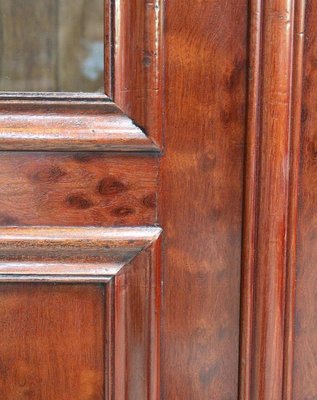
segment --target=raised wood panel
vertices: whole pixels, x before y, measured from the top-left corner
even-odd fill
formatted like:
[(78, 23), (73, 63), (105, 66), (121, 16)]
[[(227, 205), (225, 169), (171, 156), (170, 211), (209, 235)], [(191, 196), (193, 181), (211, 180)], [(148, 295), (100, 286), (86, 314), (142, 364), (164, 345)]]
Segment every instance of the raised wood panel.
[(53, 400), (105, 400), (104, 390), (105, 382), (104, 373), (106, 356), (104, 347), (105, 299), (105, 289), (103, 285), (78, 285), (62, 284), (56, 285), (50, 284), (0, 283), (0, 352), (1, 356), (0, 373), (0, 398), (10, 400), (40, 399)]
[[(1, 359), (0, 394), (11, 399), (37, 398), (87, 399), (139, 399), (159, 400), (159, 347), (161, 272), (161, 258), (160, 228), (152, 227), (106, 229), (93, 227), (89, 228), (58, 228), (38, 227), (28, 228), (0, 228), (0, 297), (3, 308), (0, 312), (0, 347)], [(69, 265), (69, 258), (73, 261), (81, 275), (75, 275)], [(96, 258), (95, 270), (86, 269), (86, 263)], [(105, 285), (90, 283), (93, 279), (97, 282), (109, 282)], [(11, 279), (19, 283), (8, 283)], [(65, 280), (66, 284), (56, 284)]]
[(0, 179), (0, 225), (44, 225), (73, 226), (150, 225), (156, 222), (158, 162), (157, 157), (132, 155), (128, 156), (100, 153), (71, 153), (1, 152), (0, 157), (1, 170)]

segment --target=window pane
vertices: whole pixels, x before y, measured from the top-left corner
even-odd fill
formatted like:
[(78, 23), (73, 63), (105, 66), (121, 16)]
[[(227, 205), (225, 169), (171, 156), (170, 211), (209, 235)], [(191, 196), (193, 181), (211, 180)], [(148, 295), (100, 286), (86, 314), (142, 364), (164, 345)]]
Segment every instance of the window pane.
[(104, 13), (103, 0), (0, 0), (0, 91), (69, 92), (103, 92), (104, 50), (103, 34), (104, 30)]

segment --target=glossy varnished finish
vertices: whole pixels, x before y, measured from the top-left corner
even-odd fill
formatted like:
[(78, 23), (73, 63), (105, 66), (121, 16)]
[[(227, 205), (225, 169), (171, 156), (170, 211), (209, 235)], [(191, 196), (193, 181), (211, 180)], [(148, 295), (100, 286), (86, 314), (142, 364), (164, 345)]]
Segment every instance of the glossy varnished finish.
[(0, 157), (1, 170), (0, 181), (1, 188), (0, 197), (0, 225), (41, 225), (78, 226), (101, 225), (105, 226), (124, 225), (148, 225), (156, 222), (157, 183), (158, 171), (158, 161), (156, 157), (146, 156), (125, 156), (90, 153), (75, 153), (1, 152)]
[(300, 134), (300, 109), (302, 62), (302, 35), (304, 2), (272, 1), (265, 2), (255, 1), (251, 3), (250, 24), (250, 67), (247, 137), (245, 200), (243, 256), (243, 266), (240, 378), (240, 399), (292, 399), (294, 298), (296, 251), (296, 234), (299, 142)]
[(296, 286), (295, 340), (294, 363), (294, 400), (303, 400), (314, 399), (317, 395), (317, 364), (316, 353), (317, 347), (316, 326), (317, 322), (316, 315), (316, 263), (317, 259), (316, 232), (317, 199), (316, 184), (317, 180), (316, 159), (316, 150), (317, 146), (316, 127), (317, 116), (316, 111), (316, 91), (317, 77), (316, 73), (317, 39), (316, 23), (317, 19), (317, 6), (315, 1), (306, 0), (305, 26), (304, 69), (302, 108), (302, 132), (300, 186), (298, 232), (298, 252)]
[(112, 34), (113, 60), (112, 73), (114, 77), (113, 88), (113, 98), (117, 105), (140, 126), (146, 131), (154, 142), (159, 145), (162, 140), (162, 89), (163, 67), (162, 61), (163, 45), (163, 0), (114, 0), (113, 5), (113, 19)]
[(149, 400), (156, 400), (160, 398), (159, 385), (159, 370), (160, 297), (160, 240), (158, 240), (152, 247), (135, 258), (130, 265), (115, 278), (115, 307), (114, 328), (115, 344), (113, 395), (113, 400), (120, 399), (132, 400), (136, 399)]
[(161, 398), (165, 400), (193, 399), (197, 400), (214, 399), (220, 400), (237, 399), (238, 393), (240, 266), (244, 137), (245, 129), (247, 14), (247, 2), (243, 0), (221, 2), (210, 0), (204, 2), (190, 1), (166, 1), (165, 20), (165, 79), (165, 125), (166, 153), (162, 160), (160, 219), (165, 232), (163, 271), (162, 357), (161, 362), (162, 381)]
[[(315, 248), (316, 190), (316, 33), (317, 7), (312, 0), (165, 1), (117, 0), (105, 0), (105, 95), (74, 93), (0, 93), (0, 300), (0, 397), (5, 399), (136, 400), (312, 400), (317, 397)], [(38, 361), (42, 349), (45, 361)], [(67, 369), (62, 376), (61, 365)]]
[(48, 94), (41, 99), (41, 95), (24, 97), (20, 94), (11, 95), (7, 93), (0, 96), (0, 150), (39, 150), (46, 151), (51, 150), (68, 151), (154, 151), (159, 149), (152, 141), (135, 123), (120, 110), (117, 105), (104, 96), (84, 97), (77, 96), (73, 98), (69, 95)]
[(0, 284), (0, 350), (1, 356), (0, 379), (0, 395), (2, 399), (13, 400), (38, 399), (57, 400), (104, 400), (104, 372), (105, 364), (104, 341), (104, 287), (97, 285), (76, 285), (24, 284)]
[(161, 232), (159, 227), (115, 228), (80, 227), (75, 228), (55, 227), (38, 227), (0, 227), (0, 281), (43, 281), (58, 282), (65, 281), (72, 282), (83, 281), (107, 282), (135, 257), (154, 243), (158, 238)]

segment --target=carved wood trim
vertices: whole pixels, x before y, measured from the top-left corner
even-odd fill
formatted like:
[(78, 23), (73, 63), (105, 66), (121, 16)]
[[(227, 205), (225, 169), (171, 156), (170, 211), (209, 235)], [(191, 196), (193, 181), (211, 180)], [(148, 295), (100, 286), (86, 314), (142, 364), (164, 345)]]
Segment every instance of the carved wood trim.
[(122, 0), (105, 0), (105, 90), (107, 95), (71, 93), (0, 93), (0, 151), (4, 150), (111, 151), (160, 151), (162, 126), (162, 0), (141, 2), (137, 0), (127, 2)]
[(276, 399), (291, 400), (292, 392), (294, 297), (295, 281), (298, 170), (299, 162), (303, 36), (304, 13), (305, 1), (270, 0), (266, 1), (256, 0), (250, 2), (249, 92), (248, 101), (247, 142), (245, 184), (245, 206), (243, 251), (240, 372), (240, 382), (239, 395), (240, 400), (263, 400)]
[(71, 99), (57, 99), (47, 97), (40, 100), (26, 99), (0, 99), (0, 150), (9, 150), (74, 151), (127, 151), (154, 151), (158, 149), (145, 133), (112, 102), (101, 98), (87, 100), (75, 98)]
[(0, 281), (19, 281), (88, 282), (106, 282), (114, 276), (138, 254), (151, 245), (160, 235), (161, 229), (156, 227), (118, 228), (77, 227), (0, 227)]

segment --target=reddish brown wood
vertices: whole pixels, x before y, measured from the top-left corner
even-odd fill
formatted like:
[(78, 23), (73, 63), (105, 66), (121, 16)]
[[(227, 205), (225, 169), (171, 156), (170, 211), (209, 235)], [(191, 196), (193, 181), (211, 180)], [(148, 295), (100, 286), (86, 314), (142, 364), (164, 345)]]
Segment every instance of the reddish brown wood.
[(23, 400), (27, 399), (68, 400), (72, 399), (85, 400), (89, 399), (104, 400), (104, 369), (105, 365), (104, 342), (104, 287), (100, 285), (73, 285), (27, 284), (0, 284), (0, 350), (1, 358), (0, 381), (0, 395), (2, 399)]
[(166, 144), (165, 155), (162, 160), (160, 219), (165, 232), (165, 241), (163, 263), (163, 302), (161, 371), (162, 377), (161, 399), (203, 399), (214, 399), (221, 400), (236, 399), (238, 394), (239, 322), (240, 272), (243, 165), (243, 152), (245, 128), (245, 113), (247, 1), (240, 0), (220, 2), (212, 0), (202, 1), (167, 1), (165, 13), (165, 66), (166, 80), (165, 84)]
[(18, 153), (2, 152), (0, 156), (1, 171), (0, 178), (0, 225), (40, 225), (79, 226), (100, 225), (104, 226), (119, 225), (148, 225), (156, 222), (156, 215), (158, 163), (156, 157), (125, 156), (90, 153), (50, 153), (22, 152)]
[(161, 228), (151, 227), (125, 228), (104, 228), (90, 227), (86, 228), (44, 227), (0, 227), (0, 281), (32, 281), (36, 280), (57, 282), (64, 281), (98, 281), (107, 282), (114, 276), (139, 253), (143, 251), (159, 238)]
[(304, 42), (305, 14), (306, 0), (300, 0), (295, 2), (294, 14), (294, 34), (293, 79), (291, 111), (291, 128), (290, 132), (291, 136), (290, 184), (289, 201), (288, 232), (286, 298), (286, 305), (284, 365), (283, 400), (293, 400), (294, 368), (294, 351), (295, 329), (295, 301), (297, 254), (298, 230), (298, 198), (300, 173), (299, 169), (300, 165), (301, 138), (302, 122), (302, 102), (303, 80), (303, 62)]
[(294, 293), (295, 285), (297, 198), (299, 158), (302, 43), (303, 12), (304, 2), (293, 3), (281, 0), (273, 0), (267, 2), (255, 1), (251, 3), (250, 48), (250, 67), (248, 114), (248, 133), (246, 167), (245, 222), (244, 226), (241, 343), (240, 370), (240, 399), (292, 399)]
[(75, 96), (72, 102), (70, 95), (62, 97), (47, 95), (41, 99), (40, 95), (21, 98), (21, 94), (16, 96), (2, 95), (0, 99), (0, 150), (34, 150), (105, 151), (156, 151), (157, 147), (116, 105), (103, 96), (83, 97)]
[(160, 398), (159, 383), (159, 354), (160, 298), (160, 241), (157, 241), (151, 248), (137, 256), (130, 265), (115, 278), (115, 308), (114, 339), (115, 343), (114, 394), (114, 399), (121, 399), (132, 400), (136, 399), (149, 400), (156, 400)]
[[(114, 0), (113, 33), (114, 60), (113, 69), (114, 79), (113, 98), (117, 105), (141, 127), (145, 130), (153, 141), (159, 145), (162, 138), (162, 76), (163, 66), (162, 61), (163, 39), (162, 33), (163, 21), (163, 0)], [(108, 71), (108, 76), (112, 72)]]
[(317, 345), (316, 328), (317, 324), (316, 311), (316, 264), (317, 258), (316, 247), (316, 185), (317, 181), (316, 166), (316, 150), (317, 146), (316, 135), (316, 125), (317, 121), (316, 106), (317, 95), (316, 90), (317, 77), (316, 72), (317, 44), (316, 38), (317, 4), (310, 0), (306, 0), (305, 22), (304, 71), (302, 102), (302, 132), (300, 185), (298, 235), (297, 247), (298, 251), (296, 285), (295, 338), (294, 361), (294, 372), (293, 376), (294, 386), (293, 400), (308, 399), (314, 399), (317, 395), (317, 362), (316, 355)]

